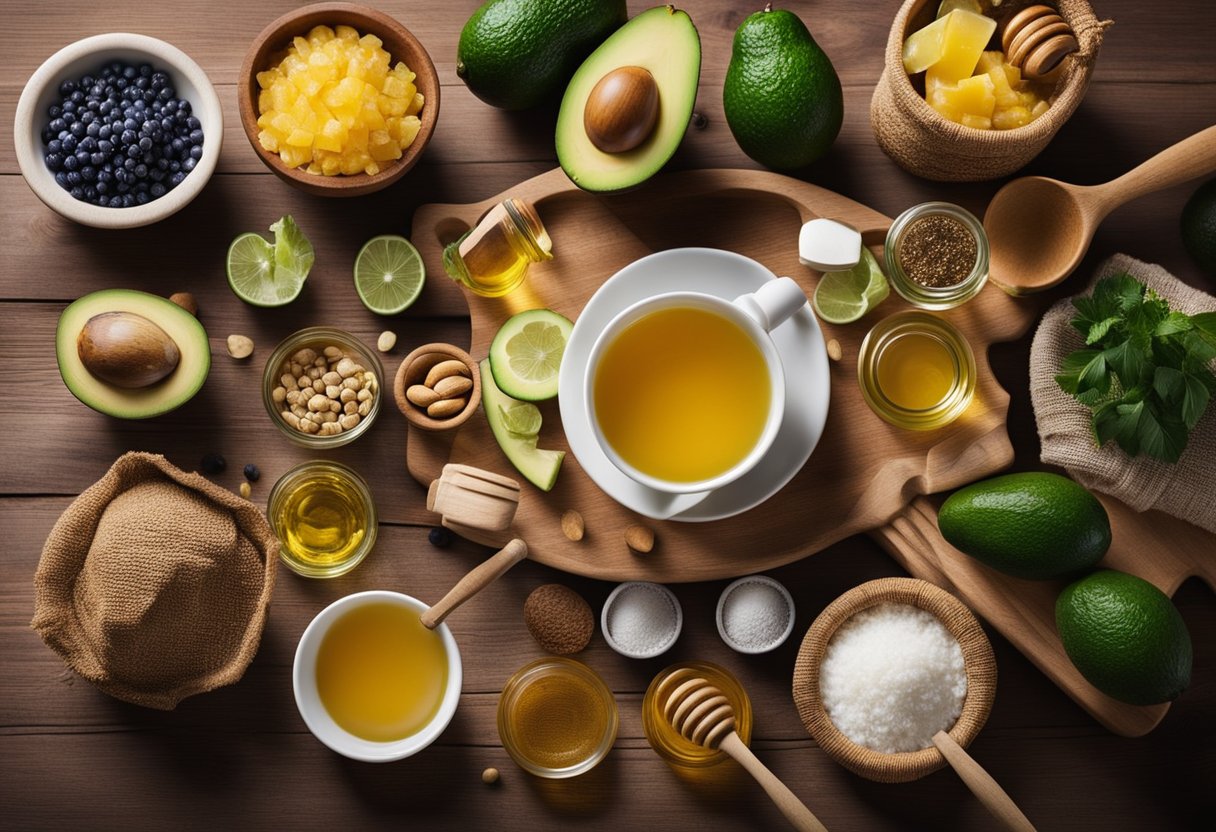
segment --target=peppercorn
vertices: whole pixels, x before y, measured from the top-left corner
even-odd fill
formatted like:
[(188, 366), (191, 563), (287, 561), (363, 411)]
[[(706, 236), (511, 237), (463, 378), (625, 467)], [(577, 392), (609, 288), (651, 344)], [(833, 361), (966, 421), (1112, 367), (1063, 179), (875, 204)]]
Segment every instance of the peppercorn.
[(453, 537), (450, 531), (443, 527), (435, 527), (430, 530), (428, 537), (430, 544), (438, 548), (446, 548), (451, 545)]
[(209, 453), (204, 456), (201, 461), (201, 468), (204, 473), (210, 475), (215, 475), (223, 472), (226, 468), (226, 459), (220, 453)]
[(251, 482), (257, 482), (260, 478), (260, 471), (256, 465), (251, 463), (245, 465), (243, 471), (245, 478)]

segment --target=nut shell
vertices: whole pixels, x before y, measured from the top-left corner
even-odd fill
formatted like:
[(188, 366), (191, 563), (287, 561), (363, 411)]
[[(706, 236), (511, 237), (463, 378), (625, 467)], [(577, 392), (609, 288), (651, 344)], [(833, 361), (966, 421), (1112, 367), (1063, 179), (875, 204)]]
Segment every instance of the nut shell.
[(575, 591), (561, 584), (545, 584), (534, 590), (527, 598), (524, 605), (524, 619), (530, 633), (543, 650), (559, 655), (565, 655), (579, 652), (588, 645), (595, 629), (594, 616), (588, 602)]

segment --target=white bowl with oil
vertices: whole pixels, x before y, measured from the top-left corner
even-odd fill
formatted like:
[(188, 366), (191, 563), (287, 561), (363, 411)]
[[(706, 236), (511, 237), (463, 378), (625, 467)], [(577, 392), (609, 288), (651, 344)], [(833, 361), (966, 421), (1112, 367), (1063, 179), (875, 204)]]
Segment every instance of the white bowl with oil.
[(420, 615), (428, 609), (428, 605), (408, 595), (391, 591), (373, 590), (348, 595), (327, 606), (308, 625), (298, 643), (293, 666), (293, 689), (298, 710), (311, 733), (328, 748), (348, 758), (366, 762), (389, 762), (412, 756), (433, 743), (448, 726), (458, 706), (462, 684), (462, 662), (455, 639), (447, 625), (441, 623), (432, 631), (440, 638), (447, 661), (447, 677), (439, 707), (424, 727), (410, 735), (390, 741), (374, 741), (352, 733), (338, 723), (321, 698), (317, 677), (318, 655), (325, 638), (334, 624), (345, 615), (361, 607), (379, 604), (398, 605)]

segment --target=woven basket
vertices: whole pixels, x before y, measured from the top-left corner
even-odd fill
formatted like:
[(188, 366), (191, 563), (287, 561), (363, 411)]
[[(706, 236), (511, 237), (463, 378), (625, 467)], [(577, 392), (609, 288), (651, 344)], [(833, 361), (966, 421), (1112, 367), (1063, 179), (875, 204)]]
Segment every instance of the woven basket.
[(1006, 130), (980, 130), (952, 122), (936, 112), (915, 88), (903, 67), (902, 52), (905, 37), (930, 22), (939, 0), (906, 0), (895, 19), (886, 48), (884, 69), (871, 100), (871, 124), (880, 147), (898, 164), (915, 175), (935, 181), (982, 181), (1001, 177), (1016, 172), (1041, 152), (1074, 112), (1086, 91), (1104, 32), (1111, 22), (1098, 20), (1086, 0), (1057, 0), (1059, 14), (1072, 28), (1079, 44), (1079, 51), (1064, 60), (1057, 83), (1055, 99), (1046, 113), (1025, 126)]
[(845, 593), (828, 606), (815, 620), (805, 636), (796, 661), (793, 680), (793, 696), (802, 722), (819, 746), (840, 765), (865, 778), (888, 783), (913, 781), (942, 768), (947, 762), (937, 747), (902, 753), (880, 753), (852, 742), (832, 723), (823, 705), (819, 688), (819, 672), (828, 644), (838, 628), (847, 620), (861, 611), (883, 603), (908, 604), (934, 614), (959, 642), (963, 654), (967, 691), (959, 719), (948, 733), (962, 748), (966, 748), (987, 721), (995, 695), (997, 670), (990, 643), (975, 616), (954, 596), (923, 580), (907, 578), (888, 578), (867, 582)]

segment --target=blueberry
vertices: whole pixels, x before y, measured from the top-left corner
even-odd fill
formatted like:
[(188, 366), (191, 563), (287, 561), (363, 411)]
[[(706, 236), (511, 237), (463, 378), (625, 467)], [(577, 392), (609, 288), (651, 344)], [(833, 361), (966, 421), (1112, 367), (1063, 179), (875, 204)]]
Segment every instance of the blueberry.
[(62, 107), (58, 104), (53, 104), (48, 107), (47, 115), (51, 119), (59, 118), (62, 114)]
[(154, 70), (151, 64), (145, 63), (138, 66), (138, 74), (142, 77), (149, 78), (154, 74)]
[(101, 167), (106, 161), (108, 157), (105, 153), (99, 151), (91, 153), (90, 157), (90, 164), (96, 167)]
[(103, 181), (98, 181), (94, 187), (98, 194), (108, 194), (110, 190), (110, 187), (108, 183)]
[(203, 153), (203, 148), (197, 144), (190, 148), (189, 159), (196, 161), (201, 160)]
[(69, 188), (66, 172), (61, 171), (54, 174), (54, 178), (56, 182), (60, 187), (65, 189)]
[(98, 150), (105, 154), (111, 154), (114, 150), (114, 145), (107, 137), (103, 136), (99, 138), (98, 145)]
[(86, 182), (92, 182), (96, 181), (97, 171), (92, 165), (85, 165), (80, 172), (81, 178)]
[(60, 153), (51, 152), (44, 155), (44, 161), (48, 169), (53, 172), (61, 170), (63, 166), (64, 158)]
[(166, 73), (162, 71), (152, 73), (151, 78), (153, 85), (159, 88), (165, 86), (169, 83), (169, 79)]
[(153, 198), (158, 198), (164, 195), (167, 191), (166, 187), (159, 182), (155, 182), (151, 187), (149, 192)]
[(193, 158), (188, 158), (182, 162), (182, 171), (189, 172), (193, 170), (197, 164), (196, 160)]
[(243, 471), (245, 478), (251, 482), (257, 482), (260, 478), (260, 471), (256, 465), (251, 463), (246, 465), (245, 464)]
[(123, 66), (121, 62), (113, 61), (106, 68), (110, 77), (114, 77), (118, 75), (122, 72)]
[(133, 171), (138, 164), (135, 158), (127, 157), (129, 158), (124, 159), (122, 164), (124, 169), (127, 171)]
[(98, 200), (99, 194), (95, 186), (88, 185), (84, 187), (85, 199), (91, 201)]
[(98, 140), (94, 137), (87, 135), (78, 142), (78, 149), (87, 153), (92, 153), (98, 149)]
[(189, 116), (192, 110), (190, 102), (183, 99), (179, 99), (177, 109), (179, 113)]
[(196, 130), (201, 129), (201, 123), (197, 117), (190, 116), (186, 121), (187, 126), (192, 130)]
[(67, 124), (63, 117), (58, 117), (51, 120), (47, 126), (49, 130), (55, 133), (58, 133), (67, 129)]
[(117, 208), (122, 207), (122, 197), (118, 195), (114, 195), (109, 198), (107, 205), (111, 208)]
[(136, 143), (128, 146), (126, 154), (129, 158), (134, 159), (138, 158), (142, 152), (140, 146)]
[(443, 527), (434, 527), (429, 531), (428, 538), (430, 544), (438, 548), (446, 548), (451, 545), (453, 538), (452, 533), (447, 529)]
[(122, 77), (129, 80), (137, 77), (138, 72), (136, 68), (128, 65), (122, 68), (121, 73)]
[(160, 88), (157, 96), (157, 100), (164, 102), (172, 100), (174, 96), (172, 88)]
[(124, 130), (137, 131), (139, 128), (139, 124), (133, 116), (126, 116), (123, 124)]
[(61, 147), (64, 152), (69, 154), (74, 153), (77, 147), (77, 138), (69, 134), (61, 134)]
[(140, 77), (142, 78), (137, 79), (135, 83), (136, 88), (145, 91), (150, 90), (150, 82), (148, 78)]
[(122, 196), (122, 207), (126, 208), (129, 207), (133, 207), (136, 203), (135, 198), (133, 194), (127, 194)]
[(174, 154), (180, 154), (186, 149), (186, 143), (180, 138), (174, 138), (170, 143), (169, 147)]
[(58, 90), (60, 97), (65, 98), (71, 95), (77, 88), (76, 82), (69, 80), (64, 80), (59, 86)]
[(154, 182), (163, 182), (167, 174), (164, 170), (156, 169), (151, 172), (150, 178)]
[(125, 145), (132, 145), (138, 141), (138, 137), (134, 129), (127, 128), (123, 130), (120, 136), (120, 141)]
[(151, 199), (149, 195), (146, 191), (136, 192), (135, 199), (137, 205), (143, 205), (148, 203)]
[(148, 152), (152, 150), (153, 142), (149, 136), (146, 135), (139, 139), (138, 144), (139, 149), (144, 152)]
[(148, 167), (144, 164), (137, 164), (133, 171), (134, 175), (137, 179), (145, 179), (148, 175)]
[(99, 170), (97, 178), (99, 185), (103, 183), (107, 184), (114, 181), (114, 174), (108, 165)]
[(97, 138), (100, 134), (101, 125), (96, 120), (90, 120), (86, 127), (86, 134), (88, 137)]
[(68, 171), (75, 171), (78, 166), (78, 161), (74, 155), (68, 155), (63, 160), (63, 168)]
[(84, 137), (86, 128), (84, 124), (79, 121), (73, 121), (69, 126), (69, 132), (78, 139)]
[(70, 186), (74, 186), (83, 184), (83, 180), (79, 172), (74, 170), (69, 170), (66, 175), (67, 181)]
[(82, 188), (78, 187), (74, 187), (69, 190), (69, 194), (75, 199), (80, 200), (85, 200), (85, 194)]
[(70, 94), (69, 99), (72, 103), (79, 104), (85, 100), (85, 95), (81, 90), (77, 89)]
[(169, 185), (171, 188), (180, 185), (185, 178), (186, 173), (176, 172), (169, 177)]
[(201, 461), (201, 466), (203, 473), (211, 475), (222, 473), (226, 468), (226, 460), (221, 454), (212, 452), (205, 455)]
[(169, 170), (169, 159), (162, 157), (156, 160), (156, 166), (159, 172), (163, 172)]
[(169, 164), (169, 168), (170, 172), (175, 174), (180, 171), (181, 165), (179, 161), (175, 160), (171, 160)]

